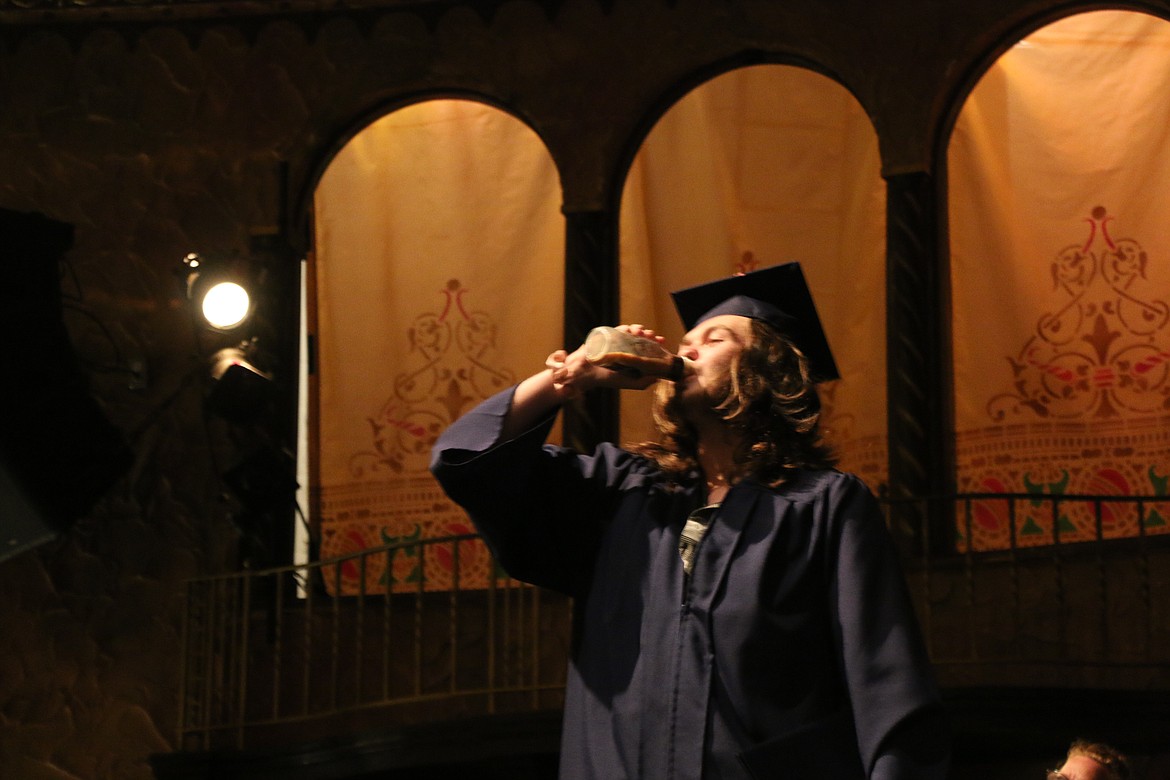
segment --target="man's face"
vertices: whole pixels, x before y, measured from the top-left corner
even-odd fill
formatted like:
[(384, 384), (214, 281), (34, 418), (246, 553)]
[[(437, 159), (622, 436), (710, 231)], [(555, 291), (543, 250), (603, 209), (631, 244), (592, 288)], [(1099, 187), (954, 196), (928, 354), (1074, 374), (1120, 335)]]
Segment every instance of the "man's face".
[(729, 388), (731, 371), (734, 360), (751, 342), (751, 319), (736, 315), (719, 315), (700, 323), (685, 335), (680, 343), (679, 354), (693, 361), (694, 371), (677, 386), (685, 404), (698, 403), (702, 409), (709, 409), (725, 398)]
[(1057, 772), (1048, 774), (1052, 780), (1108, 780), (1109, 776), (1108, 770), (1098, 762), (1086, 756), (1071, 756)]

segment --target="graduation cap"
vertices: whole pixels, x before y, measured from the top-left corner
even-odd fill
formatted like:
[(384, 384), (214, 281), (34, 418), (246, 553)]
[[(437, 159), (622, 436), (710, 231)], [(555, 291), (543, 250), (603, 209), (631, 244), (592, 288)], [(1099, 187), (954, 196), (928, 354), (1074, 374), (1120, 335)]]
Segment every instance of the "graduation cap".
[(701, 322), (719, 315), (738, 315), (762, 321), (790, 339), (806, 355), (814, 381), (826, 381), (840, 377), (799, 262), (792, 262), (710, 282), (670, 293), (686, 330), (690, 331)]

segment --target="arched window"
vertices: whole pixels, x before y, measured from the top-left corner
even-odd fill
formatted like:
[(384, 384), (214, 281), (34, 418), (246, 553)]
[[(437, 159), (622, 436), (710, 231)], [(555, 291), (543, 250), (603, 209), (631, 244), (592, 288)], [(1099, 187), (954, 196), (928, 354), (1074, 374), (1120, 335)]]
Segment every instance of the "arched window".
[[(361, 130), (332, 160), (315, 191), (315, 281), (309, 294), (315, 297), (318, 390), (314, 478), (320, 531), (320, 556), (327, 557), (395, 542), (470, 532), (465, 514), (448, 501), (428, 472), (431, 443), (447, 425), (478, 402), (533, 371), (532, 356), (559, 349), (562, 337), (564, 228), (558, 174), (538, 136), (513, 116), (478, 102), (436, 99), (397, 110)], [(414, 588), (422, 575), (428, 588), (445, 589), (441, 563), (392, 558), (386, 567), (373, 557), (365, 574), (366, 589)], [(354, 588), (359, 573), (353, 567), (343, 570), (343, 587)], [(463, 560), (464, 586), (470, 562)]]
[[(875, 489), (886, 480), (884, 251), (885, 201), (876, 136), (864, 111), (848, 91), (829, 78), (800, 67), (763, 64), (731, 71), (700, 85), (672, 107), (653, 128), (635, 158), (624, 187), (621, 212), (621, 319), (652, 324), (673, 342), (682, 335), (676, 314), (670, 309), (668, 292), (742, 271), (801, 261), (843, 378), (822, 386), (826, 425), (842, 457), (842, 467), (860, 473)], [(622, 399), (622, 440), (645, 440), (651, 431), (646, 394), (626, 393)]]
[(1053, 502), (1053, 496), (1167, 496), (1170, 460), (1170, 229), (1170, 23), (1138, 12), (1100, 11), (1067, 17), (1022, 39), (990, 68), (970, 95), (959, 116), (948, 149), (957, 483), (960, 492), (1028, 494), (1035, 501), (980, 500), (957, 526), (960, 548), (993, 549), (1166, 532), (1167, 502)]

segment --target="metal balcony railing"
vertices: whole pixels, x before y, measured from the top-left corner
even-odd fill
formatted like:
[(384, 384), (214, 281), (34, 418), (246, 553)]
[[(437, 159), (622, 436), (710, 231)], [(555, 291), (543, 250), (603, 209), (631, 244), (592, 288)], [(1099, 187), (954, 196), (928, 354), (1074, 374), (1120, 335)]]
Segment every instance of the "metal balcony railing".
[[(555, 710), (561, 706), (571, 631), (571, 605), (568, 598), (513, 581), (497, 570), (479, 537), (467, 535), (396, 544), (313, 563), (190, 580), (184, 609), (181, 701), (178, 731), (180, 749), (197, 751), (258, 745), (267, 731), (285, 739), (296, 724), (310, 724), (313, 735), (354, 734), (364, 726), (384, 727), (477, 715)], [(1170, 531), (1170, 498), (1012, 494), (971, 494), (884, 504), (897, 539), (915, 538), (903, 548), (905, 572), (942, 685), (1069, 686), (1170, 691)], [(1009, 526), (995, 550), (973, 528), (997, 517)]]
[[(909, 584), (918, 604), (928, 647), (945, 685), (1046, 685), (1170, 691), (1170, 496), (1131, 496), (970, 493), (886, 504), (893, 522), (918, 523), (918, 543), (904, 561)], [(978, 525), (996, 530), (981, 536)]]
[[(200, 751), (251, 744), (266, 728), (315, 720), (314, 734), (328, 735), (331, 719), (377, 710), (379, 724), (474, 714), (541, 710), (559, 707), (564, 684), (571, 606), (568, 598), (509, 579), (491, 564), (484, 543), (476, 536), (449, 536), (362, 550), (346, 556), (305, 564), (201, 578), (188, 582), (183, 618), (181, 700), (178, 732), (180, 749)], [(389, 576), (396, 560), (415, 560), (408, 582)], [(344, 732), (361, 719), (351, 717), (338, 727)], [(439, 572), (433, 564), (440, 559), (445, 564)]]

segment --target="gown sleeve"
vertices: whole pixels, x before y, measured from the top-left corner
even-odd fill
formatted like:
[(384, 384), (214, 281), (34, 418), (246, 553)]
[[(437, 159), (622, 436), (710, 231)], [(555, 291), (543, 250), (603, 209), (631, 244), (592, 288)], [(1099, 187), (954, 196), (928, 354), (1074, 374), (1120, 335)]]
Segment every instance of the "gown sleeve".
[(590, 456), (544, 443), (555, 419), (555, 413), (512, 440), (501, 440), (502, 425), (514, 395), (515, 387), (494, 395), (453, 423), (437, 440), (432, 453), (431, 471), (450, 498), (465, 509), (501, 566), (514, 578), (579, 597), (586, 593), (605, 522), (613, 514), (622, 490), (628, 488), (638, 469), (632, 455), (612, 445), (602, 445)]
[(828, 504), (836, 528), (835, 561), (828, 562), (831, 575), (830, 599), (836, 612), (845, 681), (851, 701), (860, 752), (870, 780), (945, 780), (949, 761), (949, 734), (934, 678), (896, 552), (875, 499), (861, 481), (852, 478), (840, 484)]

